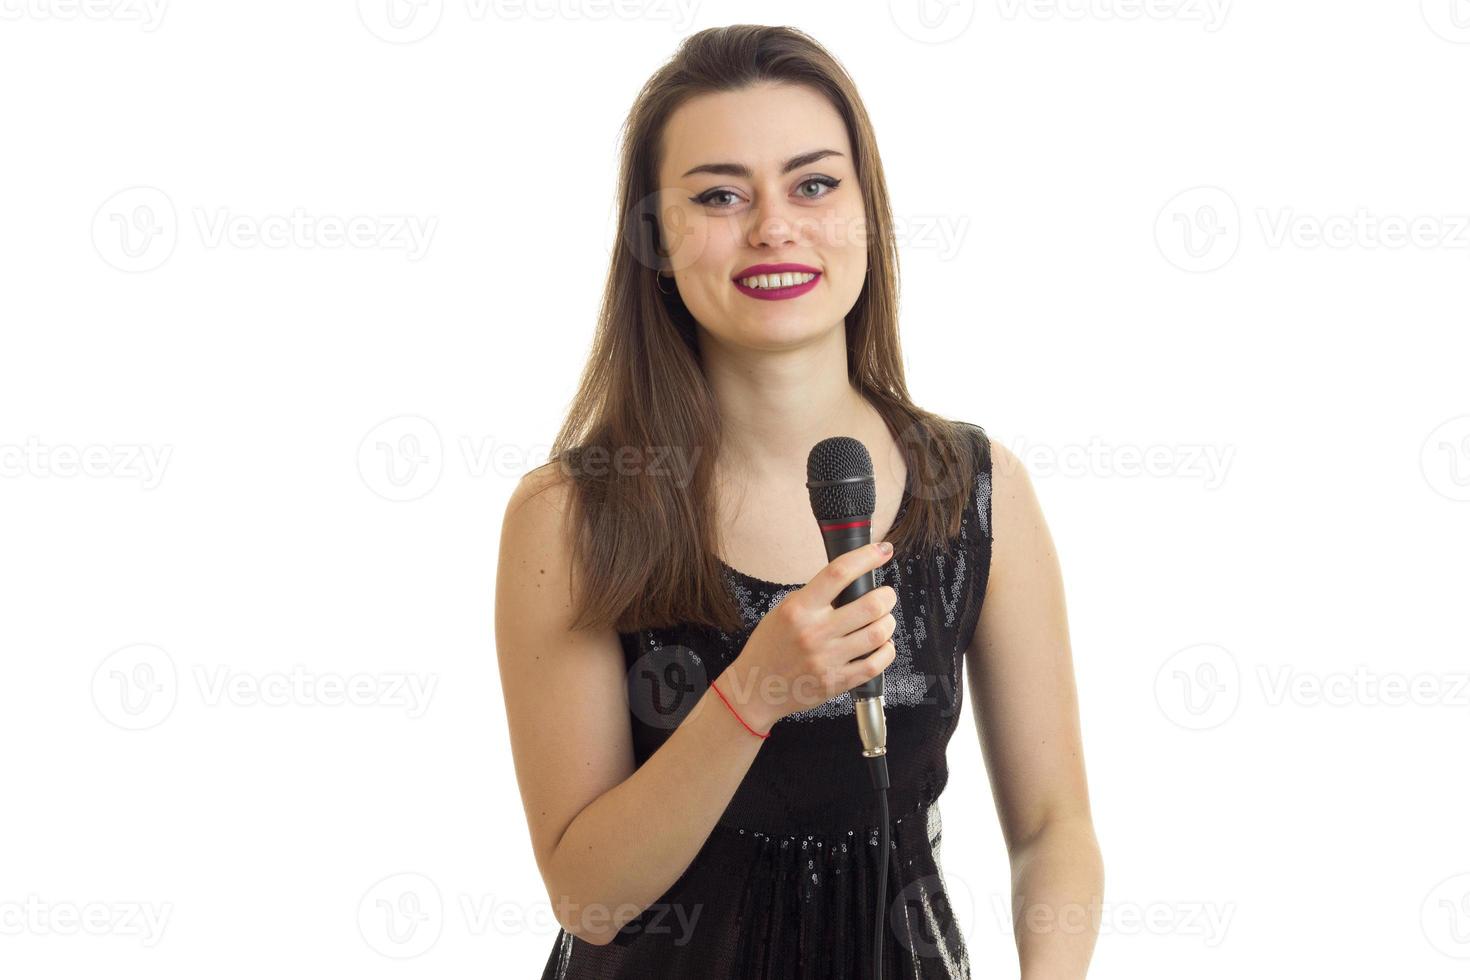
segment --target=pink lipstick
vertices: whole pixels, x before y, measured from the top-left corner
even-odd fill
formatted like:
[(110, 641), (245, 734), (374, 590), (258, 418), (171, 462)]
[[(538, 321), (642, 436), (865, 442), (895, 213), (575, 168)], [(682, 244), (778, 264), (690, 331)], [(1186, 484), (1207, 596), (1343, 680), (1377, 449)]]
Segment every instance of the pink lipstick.
[[(732, 280), (736, 288), (744, 294), (753, 298), (765, 300), (777, 300), (794, 298), (810, 291), (820, 281), (821, 273), (817, 269), (797, 263), (774, 263), (753, 265), (739, 272)], [(743, 284), (740, 280), (763, 275), (771, 276), (785, 272), (811, 274), (812, 278), (805, 282), (790, 286), (766, 288), (752, 287)]]

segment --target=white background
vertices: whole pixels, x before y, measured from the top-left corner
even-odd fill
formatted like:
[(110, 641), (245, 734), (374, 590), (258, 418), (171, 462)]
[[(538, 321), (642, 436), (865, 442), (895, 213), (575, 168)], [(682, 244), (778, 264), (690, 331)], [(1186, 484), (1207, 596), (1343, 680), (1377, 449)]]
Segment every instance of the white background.
[[(517, 478), (544, 459), (590, 340), (613, 233), (617, 130), (638, 88), (688, 32), (730, 21), (788, 23), (811, 32), (849, 68), (873, 116), (899, 225), (909, 386), (924, 408), (982, 424), (1029, 466), (1064, 566), (1094, 814), (1108, 875), (1093, 977), (1464, 976), (1470, 957), (1465, 556), (1470, 549), (1470, 403), (1467, 326), (1470, 4), (1082, 0), (932, 4), (753, 3), (487, 6), (474, 0), (430, 0), (395, 29), (383, 4), (3, 0), (0, 411), (0, 577), (5, 675), (0, 701), (9, 789), (0, 808), (0, 974), (18, 977), (538, 977), (555, 935), (515, 787), (493, 645), (492, 606), (500, 517)], [(978, 977), (1015, 977), (1006, 859), (967, 704), (951, 750), (942, 861)]]

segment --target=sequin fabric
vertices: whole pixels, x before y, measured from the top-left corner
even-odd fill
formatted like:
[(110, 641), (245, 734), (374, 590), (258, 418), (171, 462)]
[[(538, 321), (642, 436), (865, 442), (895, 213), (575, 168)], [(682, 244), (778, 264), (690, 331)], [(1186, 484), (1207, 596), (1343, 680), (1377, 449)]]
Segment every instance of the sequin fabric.
[[(878, 801), (859, 752), (851, 693), (778, 721), (706, 842), (676, 883), (604, 947), (559, 931), (541, 980), (708, 978), (714, 980), (861, 980), (872, 977), (871, 952), (880, 842)], [(945, 751), (961, 716), (964, 654), (978, 621), (991, 563), (991, 459), (985, 430), (965, 422), (981, 449), (958, 535), (942, 549), (896, 556), (875, 572), (875, 582), (895, 587), (895, 661), (884, 671), (891, 826), (883, 978), (891, 980), (970, 977), (966, 946), (948, 899), (939, 859), (942, 832), (937, 801), (948, 779)], [(651, 757), (739, 652), (762, 617), (798, 584), (768, 583), (724, 565), (724, 579), (741, 606), (743, 627), (737, 635), (693, 624), (620, 634), (627, 664), (630, 718), (638, 766)], [(632, 834), (656, 834), (653, 826), (629, 829)]]

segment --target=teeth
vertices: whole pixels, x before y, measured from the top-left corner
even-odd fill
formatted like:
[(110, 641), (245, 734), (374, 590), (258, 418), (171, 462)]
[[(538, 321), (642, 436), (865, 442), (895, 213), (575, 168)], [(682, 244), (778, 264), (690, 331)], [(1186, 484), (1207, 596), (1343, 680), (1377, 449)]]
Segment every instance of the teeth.
[(805, 273), (786, 272), (777, 274), (755, 276), (740, 280), (740, 283), (750, 288), (758, 288), (762, 289), (787, 287), (808, 282), (815, 278), (815, 274)]

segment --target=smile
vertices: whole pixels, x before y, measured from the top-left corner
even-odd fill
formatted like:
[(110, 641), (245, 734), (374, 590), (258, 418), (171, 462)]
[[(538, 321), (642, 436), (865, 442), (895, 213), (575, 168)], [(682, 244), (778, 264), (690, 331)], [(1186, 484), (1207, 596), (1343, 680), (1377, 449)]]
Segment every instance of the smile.
[(804, 272), (784, 272), (764, 275), (759, 275), (733, 280), (735, 287), (741, 292), (754, 298), (768, 300), (790, 299), (804, 294), (814, 288), (816, 283), (820, 277), (820, 273)]

